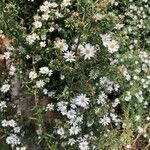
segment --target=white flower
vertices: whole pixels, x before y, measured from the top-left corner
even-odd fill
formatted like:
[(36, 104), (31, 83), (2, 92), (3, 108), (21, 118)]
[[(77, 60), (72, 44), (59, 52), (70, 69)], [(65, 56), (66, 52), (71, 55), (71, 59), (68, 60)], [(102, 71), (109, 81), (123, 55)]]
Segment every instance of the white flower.
[(53, 8), (59, 7), (57, 6), (59, 5), (55, 2), (51, 2), (53, 3), (50, 3), (50, 7)]
[(41, 41), (40, 43), (40, 47), (43, 47), (41, 48), (46, 47), (46, 42), (45, 41)]
[(123, 29), (124, 24), (115, 24), (117, 25), (113, 28), (120, 30), (122, 27)]
[(8, 125), (11, 127), (16, 127), (17, 125), (17, 123), (12, 119), (8, 121)]
[(41, 28), (42, 26), (42, 22), (38, 21), (36, 21), (32, 24), (36, 27), (34, 28)]
[(33, 33), (31, 34), (26, 37), (26, 41), (31, 45), (32, 44), (37, 40), (39, 39), (39, 36), (35, 33)]
[(9, 70), (9, 75), (11, 75), (11, 76), (15, 74), (16, 69), (15, 66), (11, 65), (10, 69)]
[(77, 126), (72, 126), (69, 130), (70, 135), (76, 135), (82, 130)]
[(109, 53), (113, 53), (118, 51), (119, 47), (119, 45), (117, 41), (113, 40), (109, 42), (108, 43), (108, 49)]
[(100, 119), (99, 123), (100, 123), (104, 126), (108, 125), (110, 122), (110, 118), (106, 115), (104, 115), (103, 118)]
[(9, 122), (5, 119), (4, 120), (3, 119), (1, 123), (3, 127), (5, 127), (9, 126)]
[(93, 17), (95, 21), (96, 22), (104, 18), (106, 16), (99, 13), (98, 13), (93, 16)]
[(62, 74), (60, 77), (61, 80), (64, 80), (65, 78), (64, 74), (63, 76)]
[(61, 7), (66, 7), (70, 5), (71, 5), (71, 0), (63, 0), (62, 4), (61, 2)]
[(16, 147), (16, 150), (27, 150), (27, 147), (23, 146), (25, 147)]
[(7, 108), (6, 102), (5, 101), (1, 101), (0, 104), (0, 110), (4, 110), (2, 109)]
[(42, 74), (48, 74), (49, 72), (49, 68), (47, 67), (41, 67), (39, 72)]
[(140, 127), (139, 125), (137, 129), (139, 134), (141, 134), (145, 132), (144, 128)]
[(80, 150), (89, 150), (88, 142), (87, 141), (83, 141), (79, 143), (79, 146)]
[(51, 70), (49, 70), (48, 74), (49, 78), (53, 73), (53, 71)]
[(54, 106), (51, 102), (50, 104), (47, 104), (46, 109), (46, 111), (50, 111), (54, 110)]
[(9, 84), (6, 84), (2, 85), (2, 87), (0, 89), (1, 92), (5, 93), (9, 91), (10, 89), (10, 85)]
[(75, 104), (79, 106), (84, 108), (88, 108), (89, 106), (89, 98), (87, 98), (85, 94), (81, 94), (75, 98)]
[(128, 94), (125, 96), (125, 101), (130, 101), (132, 97), (130, 91), (125, 92)]
[(90, 61), (91, 57), (95, 57), (94, 56), (96, 52), (96, 51), (95, 47), (88, 43), (89, 44), (84, 45), (86, 46), (79, 45), (79, 47), (78, 47), (80, 51), (81, 56), (84, 56), (85, 61), (87, 59), (89, 59)]
[(133, 147), (129, 144), (127, 145), (126, 146), (127, 149), (131, 149)]
[(68, 144), (72, 146), (74, 145), (76, 141), (74, 140), (76, 139), (71, 138), (70, 140), (69, 138)]
[(50, 91), (49, 93), (48, 91), (48, 96), (51, 97), (55, 96), (56, 92), (57, 91)]
[(103, 34), (105, 35), (100, 34), (100, 35), (102, 39), (103, 44), (106, 48), (108, 44), (111, 40), (111, 36), (108, 34)]
[(116, 107), (120, 102), (118, 98), (116, 98), (114, 102), (112, 104), (113, 107)]
[(47, 21), (49, 19), (49, 15), (50, 14), (46, 13), (42, 15), (42, 19)]
[(103, 92), (100, 93), (102, 94), (99, 94), (97, 101), (98, 104), (100, 104), (104, 105), (106, 103), (107, 95)]
[(14, 133), (20, 133), (21, 128), (19, 127), (14, 127), (13, 130), (14, 128)]
[(118, 116), (112, 113), (110, 113), (110, 114), (112, 121), (114, 121), (117, 126), (120, 121), (121, 121), (118, 117)]
[(64, 53), (64, 57), (66, 60), (67, 61), (71, 62), (75, 61), (75, 53), (70, 51), (71, 52), (68, 51)]
[(72, 109), (67, 112), (67, 117), (72, 120), (74, 120), (76, 117), (76, 111)]
[(36, 78), (37, 78), (37, 73), (34, 71), (30, 71), (29, 76), (30, 79), (32, 80)]
[(65, 50), (66, 52), (68, 50), (68, 46), (65, 40), (63, 39), (58, 39), (58, 40), (54, 42), (54, 47), (59, 49), (64, 52)]
[(56, 29), (54, 27), (50, 27), (49, 30), (49, 32), (52, 32)]
[(36, 86), (39, 88), (40, 88), (44, 87), (45, 83), (43, 80), (40, 80), (36, 82)]
[(62, 128), (57, 129), (57, 134), (61, 136), (63, 136), (65, 133), (63, 128), (61, 127)]
[(11, 135), (6, 138), (6, 143), (12, 146), (13, 147), (17, 145), (21, 144), (19, 137), (16, 136), (18, 135), (13, 134), (9, 134)]
[(60, 102), (58, 102), (57, 105), (58, 108), (56, 109), (62, 113), (62, 115), (66, 115), (67, 113), (67, 104), (69, 103), (62, 101)]
[(10, 58), (11, 54), (10, 52), (4, 52), (5, 59), (8, 60)]
[[(46, 1), (45, 1), (43, 5), (40, 6), (40, 11), (43, 12), (48, 12), (49, 11), (50, 3)], [(46, 4), (46, 2), (47, 2), (47, 3)]]

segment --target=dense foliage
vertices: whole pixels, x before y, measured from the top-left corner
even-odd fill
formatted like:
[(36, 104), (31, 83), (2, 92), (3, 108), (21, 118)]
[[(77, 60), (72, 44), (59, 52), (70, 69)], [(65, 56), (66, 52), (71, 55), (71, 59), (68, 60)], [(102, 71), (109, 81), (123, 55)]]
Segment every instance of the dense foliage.
[(148, 0), (48, 0), (44, 1), (38, 0), (1, 0), (0, 5), (0, 58), (2, 65), (0, 65), (1, 72), (0, 75), (0, 149), (5, 150), (13, 149), (20, 150), (106, 150), (122, 150), (131, 149), (140, 150), (148, 150), (150, 147), (150, 50), (150, 5)]

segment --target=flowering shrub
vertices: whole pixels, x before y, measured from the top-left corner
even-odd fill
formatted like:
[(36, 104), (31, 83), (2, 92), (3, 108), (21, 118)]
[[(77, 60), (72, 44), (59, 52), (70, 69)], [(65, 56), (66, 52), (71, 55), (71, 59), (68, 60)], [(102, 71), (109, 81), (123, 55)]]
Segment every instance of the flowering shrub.
[(1, 26), (0, 35), (1, 51), (0, 58), (2, 66), (0, 77), (0, 147), (3, 149), (30, 150), (57, 150), (61, 149), (76, 150), (114, 150), (135, 149), (148, 150), (150, 146), (150, 96), (150, 57), (149, 46), (150, 12), (148, 0), (83, 0), (48, 0), (44, 1), (36, 0), (21, 1), (17, 2), (15, 0), (9, 1), (2, 0), (0, 8), (0, 28)]

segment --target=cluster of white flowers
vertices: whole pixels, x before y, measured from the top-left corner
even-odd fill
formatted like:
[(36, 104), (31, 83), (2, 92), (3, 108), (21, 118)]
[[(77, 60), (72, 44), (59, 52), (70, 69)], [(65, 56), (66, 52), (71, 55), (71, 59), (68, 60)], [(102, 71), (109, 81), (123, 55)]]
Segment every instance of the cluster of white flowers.
[(101, 77), (100, 80), (100, 84), (104, 89), (106, 92), (111, 93), (112, 91), (117, 92), (118, 92), (118, 91), (120, 87), (120, 85), (116, 83), (115, 84), (112, 80), (111, 82), (107, 77)]
[(102, 40), (104, 46), (108, 48), (108, 52), (112, 54), (112, 53), (117, 52), (120, 47), (117, 41), (113, 40), (111, 36), (108, 34), (101, 35), (103, 34), (99, 35), (101, 36)]
[(108, 97), (104, 92), (101, 92), (98, 96), (97, 103), (100, 104), (104, 105), (105, 104)]
[(41, 67), (39, 73), (47, 75), (50, 77), (53, 73), (53, 71), (47, 67)]
[[(91, 16), (82, 18), (85, 30), (89, 29), (90, 23), (86, 26), (86, 21), (94, 20), (95, 28), (92, 24), (88, 33), (84, 33), (84, 28), (82, 35), (76, 35), (70, 36), (71, 27), (78, 29), (79, 23), (82, 27), (81, 19), (82, 13), (71, 11), (72, 0), (63, 0), (59, 3), (44, 1), (37, 11), (37, 13), (33, 18), (31, 33), (26, 36), (26, 42), (30, 45), (32, 45), (29, 53), (25, 50), (20, 50), (19, 54), (23, 55), (28, 60), (32, 60), (32, 67), (27, 68), (27, 75), (30, 81), (26, 83), (31, 86), (31, 94), (35, 89), (39, 97), (47, 97), (52, 101), (43, 107), (44, 113), (54, 113), (51, 111), (58, 111), (58, 117), (55, 121), (52, 127), (53, 131), (52, 134), (57, 134), (56, 138), (59, 144), (66, 150), (66, 145), (73, 146), (78, 149), (85, 150), (96, 149), (95, 142), (98, 138), (102, 138), (96, 132), (100, 133), (103, 132), (103, 138), (108, 137), (111, 131), (110, 126), (113, 125), (114, 129), (120, 128), (122, 126), (124, 130), (128, 126), (128, 120), (135, 122), (133, 128), (136, 128), (135, 131), (147, 137), (145, 129), (138, 124), (144, 120), (146, 122), (150, 121), (150, 117), (146, 115), (149, 104), (149, 100), (147, 96), (150, 92), (150, 77), (149, 73), (150, 67), (150, 53), (144, 50), (147, 39), (144, 42), (144, 47), (140, 47), (142, 40), (139, 39), (143, 37), (145, 31), (148, 17), (147, 13), (149, 7), (146, 0), (139, 1), (139, 4), (132, 4), (132, 0), (129, 3), (129, 8), (125, 9), (125, 15), (120, 15), (116, 14), (115, 10), (107, 14), (100, 10)], [(19, 136), (21, 129), (13, 119), (9, 120), (3, 119), (0, 125), (5, 128), (11, 129), (11, 133), (6, 139), (6, 143), (19, 150), (25, 150), (27, 147), (15, 147), (22, 146)], [(6, 83), (10, 81), (5, 81), (2, 85), (0, 89), (3, 99), (12, 86)], [(104, 30), (106, 27), (101, 26), (101, 22), (107, 26), (102, 20), (112, 19), (115, 24), (111, 27), (111, 31)], [(9, 70), (9, 77), (13, 78), (13, 75), (17, 72), (19, 67), (15, 64), (11, 64)], [(6, 60), (10, 59), (12, 51), (10, 46), (4, 53)], [(130, 110), (130, 115), (125, 116), (126, 110), (120, 111), (130, 105), (136, 110)], [(0, 105), (0, 111), (7, 107), (6, 102), (1, 100)], [(100, 32), (96, 34), (96, 38), (90, 39), (95, 29)], [(118, 7), (121, 2), (111, 2), (115, 5), (111, 7)], [(3, 31), (0, 30), (0, 38), (5, 38)], [(43, 127), (40, 125), (41, 129), (37, 130), (37, 134), (40, 135)], [(126, 148), (131, 149), (131, 144), (127, 143)], [(22, 71), (21, 77), (27, 76)], [(141, 107), (139, 113), (137, 110), (139, 106)], [(115, 76), (110, 74), (115, 71)], [(105, 55), (105, 49), (109, 54)], [(99, 31), (99, 26), (103, 28)], [(68, 24), (71, 19), (71, 25)], [(134, 112), (138, 114), (133, 116)], [(34, 49), (32, 54), (33, 43)], [(143, 7), (140, 7), (142, 2)], [(108, 32), (103, 34), (103, 31)], [(28, 62), (24, 62), (26, 63), (28, 67)], [(142, 112), (144, 109), (146, 113)], [(35, 0), (29, 0), (33, 2)], [(126, 44), (128, 45), (126, 50)], [(78, 18), (77, 20), (73, 17)]]
[(17, 125), (17, 123), (12, 119), (10, 120), (6, 121), (8, 120), (2, 120), (1, 124), (2, 124), (3, 127), (9, 127), (7, 126), (12, 127), (16, 127)]
[(6, 139), (6, 143), (10, 145), (12, 146), (10, 147), (13, 147), (21, 144), (20, 139), (16, 134), (13, 134), (9, 135)]
[(32, 34), (31, 34), (26, 37), (26, 42), (27, 40), (28, 44), (32, 45), (36, 40), (39, 40), (39, 36), (35, 33), (34, 33)]
[(19, 134), (21, 130), (21, 129), (18, 125), (15, 120), (11, 119), (12, 120), (7, 120), (5, 119), (1, 121), (1, 123), (2, 127), (7, 128), (5, 127), (9, 127), (13, 129), (12, 133), (8, 136), (7, 135), (6, 142), (8, 144), (12, 146), (10, 147), (13, 147), (21, 144), (20, 139), (17, 134)]

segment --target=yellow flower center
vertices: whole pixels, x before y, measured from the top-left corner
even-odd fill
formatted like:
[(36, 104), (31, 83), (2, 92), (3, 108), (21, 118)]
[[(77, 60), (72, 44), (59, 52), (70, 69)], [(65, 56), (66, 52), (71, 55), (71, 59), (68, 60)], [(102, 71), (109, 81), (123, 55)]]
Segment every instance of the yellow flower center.
[(111, 44), (111, 46), (110, 46), (112, 49), (115, 48), (115, 44)]

